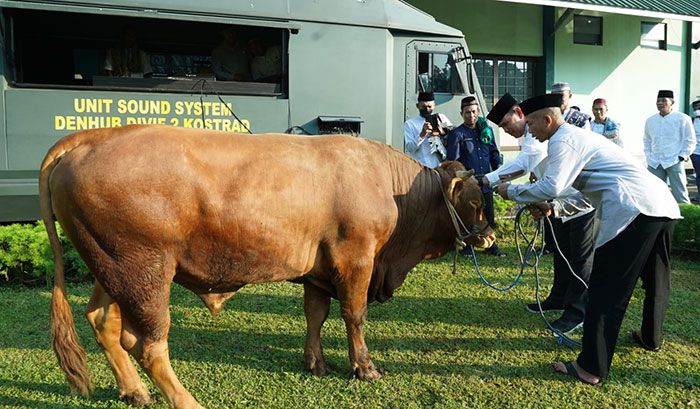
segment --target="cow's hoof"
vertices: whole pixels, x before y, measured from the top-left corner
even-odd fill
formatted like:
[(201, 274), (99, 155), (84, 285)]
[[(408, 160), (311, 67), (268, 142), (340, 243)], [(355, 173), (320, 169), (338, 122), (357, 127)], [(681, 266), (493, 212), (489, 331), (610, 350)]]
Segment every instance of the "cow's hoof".
[(307, 368), (313, 375), (318, 376), (324, 376), (328, 375), (329, 371), (328, 367), (326, 365), (322, 360), (321, 362), (317, 362), (313, 365), (307, 365)]
[(120, 399), (130, 405), (135, 406), (148, 406), (152, 404), (153, 400), (148, 392), (135, 392), (131, 393), (125, 393), (121, 394)]
[(357, 379), (364, 381), (374, 381), (380, 379), (383, 375), (384, 370), (373, 367), (375, 366), (371, 366), (366, 368), (361, 368), (359, 367), (355, 369), (355, 375)]

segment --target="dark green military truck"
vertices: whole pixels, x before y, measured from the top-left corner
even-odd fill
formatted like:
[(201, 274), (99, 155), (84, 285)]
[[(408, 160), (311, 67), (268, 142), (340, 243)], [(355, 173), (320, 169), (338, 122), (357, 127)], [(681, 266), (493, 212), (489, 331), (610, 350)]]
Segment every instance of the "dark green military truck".
[[(155, 1), (59, 0), (15, 1), (0, 0), (2, 96), (0, 102), (0, 222), (38, 219), (37, 180), (39, 165), (48, 148), (63, 135), (84, 129), (146, 123), (159, 123), (185, 127), (218, 129), (229, 132), (288, 132), (302, 135), (341, 132), (379, 140), (403, 150), (403, 121), (416, 114), (415, 99), (420, 90), (434, 91), (439, 109), (458, 120), (459, 100), (467, 95), (476, 95), (484, 103), (462, 32), (436, 22), (433, 17), (399, 0), (251, 0)], [(239, 82), (218, 78), (212, 67), (211, 51), (221, 42), (224, 28), (237, 32), (237, 43), (245, 52), (253, 41), (264, 42), (266, 49), (276, 48), (279, 76), (262, 80), (251, 77)], [(109, 76), (104, 61), (126, 27), (133, 31), (151, 66), (151, 72), (141, 76)]]

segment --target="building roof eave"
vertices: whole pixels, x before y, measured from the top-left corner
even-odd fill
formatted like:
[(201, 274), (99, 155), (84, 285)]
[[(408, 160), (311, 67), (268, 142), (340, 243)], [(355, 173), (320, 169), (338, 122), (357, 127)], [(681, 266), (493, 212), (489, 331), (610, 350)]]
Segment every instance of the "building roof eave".
[(700, 22), (700, 5), (696, 6), (688, 6), (686, 2), (681, 2), (677, 0), (670, 0), (663, 2), (663, 7), (658, 7), (659, 2), (643, 1), (641, 0), (633, 2), (622, 0), (593, 1), (588, 0), (498, 0), (504, 2), (518, 3), (574, 9), (604, 12), (615, 14), (630, 15), (653, 18), (668, 19), (695, 22)]

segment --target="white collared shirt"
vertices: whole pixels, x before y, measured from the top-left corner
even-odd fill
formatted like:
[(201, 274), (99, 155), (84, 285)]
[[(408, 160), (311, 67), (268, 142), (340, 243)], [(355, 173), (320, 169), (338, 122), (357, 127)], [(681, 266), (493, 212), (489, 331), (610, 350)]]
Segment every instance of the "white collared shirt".
[[(514, 179), (521, 176), (512, 177), (501, 181), (500, 176), (515, 173), (522, 171), (522, 175), (526, 175), (531, 172), (536, 176), (538, 180), (543, 178), (548, 163), (547, 158), (548, 141), (540, 142), (529, 132), (529, 128), (525, 126), (525, 133), (521, 150), (515, 159), (504, 164), (496, 170), (485, 175), (492, 187), (495, 186), (501, 182)], [(565, 216), (561, 216), (555, 213), (555, 216), (560, 218), (564, 222), (583, 216), (595, 210), (594, 208), (580, 200), (576, 200), (578, 212)], [(580, 193), (573, 188), (570, 188), (562, 194), (560, 199), (554, 201), (555, 209), (564, 205), (565, 197), (569, 197)]]
[(646, 157), (647, 165), (652, 168), (657, 168), (660, 164), (665, 170), (679, 162), (679, 157), (688, 158), (695, 148), (696, 144), (695, 137), (695, 133), (692, 122), (689, 116), (683, 113), (675, 111), (671, 111), (668, 115), (662, 116), (658, 113), (648, 118), (645, 125), (644, 138), (644, 152)]
[(597, 239), (596, 247), (600, 247), (618, 235), (641, 213), (653, 217), (681, 218), (679, 208), (665, 183), (649, 172), (629, 153), (600, 135), (565, 123), (549, 138), (548, 155), (548, 164), (543, 178), (531, 185), (511, 185), (508, 190), (508, 196), (519, 203), (532, 203), (561, 197), (568, 188), (573, 187), (586, 195), (597, 210), (596, 217), (600, 219), (600, 229)]
[[(421, 140), (420, 134), (426, 121), (421, 115), (407, 120), (404, 124), (405, 152), (425, 166), (432, 168), (436, 168), (440, 164), (442, 159), (439, 153), (431, 153), (429, 134)], [(448, 118), (443, 114), (439, 114), (442, 125), (448, 127), (452, 126)]]
[[(693, 121), (695, 131), (696, 143), (695, 152), (694, 150), (693, 154), (698, 155), (700, 155), (700, 117), (695, 117)], [(700, 175), (695, 175), (697, 176), (695, 177), (700, 176)]]
[(543, 175), (543, 166), (537, 166), (547, 157), (547, 141), (541, 142), (534, 138), (526, 126), (520, 152), (513, 160), (503, 164), (501, 167), (485, 175), (491, 186), (495, 186), (501, 181), (499, 176), (521, 172), (523, 173), (517, 177), (522, 175), (526, 175), (532, 172), (539, 178)]

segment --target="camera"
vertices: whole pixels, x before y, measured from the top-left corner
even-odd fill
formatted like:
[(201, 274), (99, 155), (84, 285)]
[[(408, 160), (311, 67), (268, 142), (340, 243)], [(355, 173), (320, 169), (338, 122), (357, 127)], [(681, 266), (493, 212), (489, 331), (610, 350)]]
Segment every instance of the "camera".
[(439, 114), (432, 114), (428, 117), (428, 121), (431, 125), (433, 132), (436, 132), (442, 134), (441, 129), (439, 125), (440, 123)]

